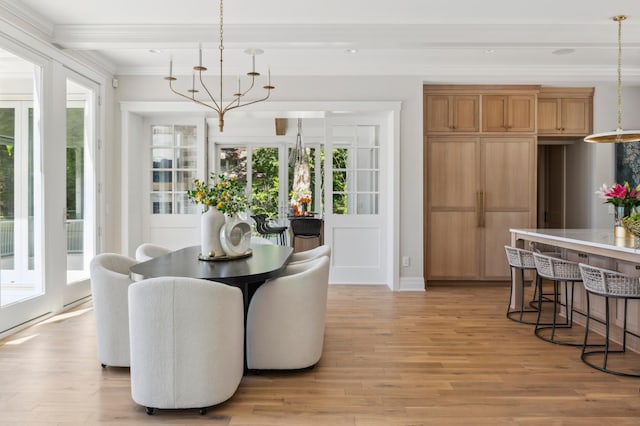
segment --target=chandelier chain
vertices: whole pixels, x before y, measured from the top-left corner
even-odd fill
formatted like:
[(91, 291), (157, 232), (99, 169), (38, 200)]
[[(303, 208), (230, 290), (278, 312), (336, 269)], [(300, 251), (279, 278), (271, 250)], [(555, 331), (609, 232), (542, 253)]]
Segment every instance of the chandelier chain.
[(617, 74), (617, 86), (618, 106), (617, 129), (622, 129), (622, 79), (621, 75), (622, 61), (622, 21), (625, 19), (618, 17), (618, 51)]

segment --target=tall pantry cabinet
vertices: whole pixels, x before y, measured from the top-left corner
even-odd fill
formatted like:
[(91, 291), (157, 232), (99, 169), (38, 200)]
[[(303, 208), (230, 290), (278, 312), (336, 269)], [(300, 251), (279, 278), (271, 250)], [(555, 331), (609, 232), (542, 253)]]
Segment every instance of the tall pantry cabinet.
[(536, 103), (539, 86), (436, 86), (424, 85), (425, 181), (425, 277), (427, 281), (462, 280), (505, 280), (510, 277), (503, 246), (510, 243), (509, 229), (536, 227)]

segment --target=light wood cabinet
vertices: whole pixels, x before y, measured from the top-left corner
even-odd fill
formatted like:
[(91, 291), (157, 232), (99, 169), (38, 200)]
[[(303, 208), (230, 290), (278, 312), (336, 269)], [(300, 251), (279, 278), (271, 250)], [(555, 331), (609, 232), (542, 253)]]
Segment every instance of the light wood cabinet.
[(482, 95), (482, 132), (511, 132), (534, 133), (536, 130), (536, 123), (535, 119), (536, 113), (535, 105), (536, 99), (535, 95), (523, 95)]
[(479, 95), (426, 95), (426, 110), (425, 123), (426, 131), (430, 133), (473, 132), (479, 132)]
[(592, 133), (593, 88), (549, 88), (541, 90), (538, 99), (538, 136), (569, 136), (576, 137), (585, 136)]
[(527, 228), (535, 224), (535, 137), (504, 136), (498, 137), (466, 136), (431, 136), (426, 141), (427, 175), (425, 184), (427, 192), (426, 264), (428, 280), (505, 280), (509, 278), (509, 271), (504, 255), (504, 245), (510, 242), (509, 228)]

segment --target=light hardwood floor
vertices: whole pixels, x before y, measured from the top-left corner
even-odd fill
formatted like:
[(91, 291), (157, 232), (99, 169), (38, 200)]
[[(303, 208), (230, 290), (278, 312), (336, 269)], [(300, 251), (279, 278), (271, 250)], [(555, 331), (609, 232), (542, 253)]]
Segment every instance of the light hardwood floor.
[(640, 425), (640, 379), (618, 377), (591, 369), (579, 361), (579, 349), (553, 345), (534, 337), (531, 326), (514, 323), (504, 317), (508, 292), (507, 286), (477, 286), (430, 287), (425, 293), (408, 292), (394, 293), (383, 287), (367, 286), (330, 286), (324, 355), (316, 367), (306, 371), (245, 376), (237, 392), (230, 400), (201, 416), (194, 410), (162, 410), (152, 417), (131, 400), (128, 369), (116, 368), (102, 369), (97, 361), (93, 313), (89, 302), (67, 314), (25, 330), (0, 342), (0, 425), (148, 424), (275, 425), (602, 425)]

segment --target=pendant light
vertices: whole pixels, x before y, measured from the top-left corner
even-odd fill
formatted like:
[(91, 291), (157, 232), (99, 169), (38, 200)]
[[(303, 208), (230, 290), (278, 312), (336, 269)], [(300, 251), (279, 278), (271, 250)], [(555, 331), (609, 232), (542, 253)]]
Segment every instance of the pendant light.
[(614, 16), (613, 20), (618, 23), (618, 52), (617, 75), (617, 97), (618, 101), (617, 110), (617, 127), (615, 131), (593, 134), (588, 136), (583, 139), (587, 142), (600, 143), (634, 142), (640, 141), (640, 130), (622, 130), (622, 89), (621, 66), (622, 61), (621, 32), (622, 22), (628, 18), (624, 15)]

